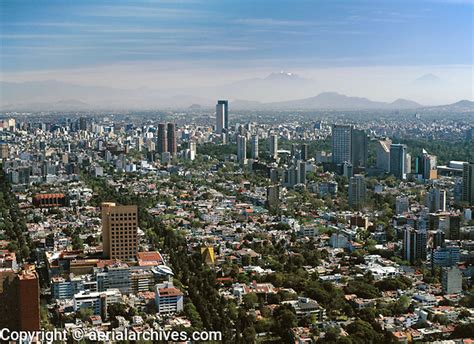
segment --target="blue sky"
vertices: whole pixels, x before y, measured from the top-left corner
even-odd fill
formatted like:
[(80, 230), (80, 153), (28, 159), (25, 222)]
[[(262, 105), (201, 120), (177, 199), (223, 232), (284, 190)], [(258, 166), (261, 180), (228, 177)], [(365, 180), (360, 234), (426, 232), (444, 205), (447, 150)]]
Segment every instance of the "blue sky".
[(386, 64), (407, 65), (472, 64), (473, 26), (473, 4), (467, 1), (292, 1), (225, 1), (217, 0), (157, 1), (3, 1), (1, 15), (3, 71), (14, 71), (78, 67), (127, 61), (168, 59), (190, 61), (211, 60), (232, 61), (259, 60), (296, 61), (301, 64), (334, 65), (363, 65)]
[(54, 70), (74, 72), (84, 68), (96, 68), (103, 70), (112, 66), (141, 66), (157, 64), (163, 69), (202, 68), (235, 71), (239, 68), (246, 75), (269, 69), (291, 69), (302, 71), (318, 68), (366, 68), (378, 66), (420, 67), (439, 66), (463, 66), (472, 72), (473, 50), (473, 2), (465, 0), (433, 0), (321, 1), (271, 0), (263, 1), (249, 0), (227, 1), (223, 0), (77, 1), (36, 1), (32, 0), (12, 1), (5, 0), (0, 2), (1, 54), (1, 71), (4, 79), (12, 79), (16, 76), (34, 75), (43, 71), (54, 77)]

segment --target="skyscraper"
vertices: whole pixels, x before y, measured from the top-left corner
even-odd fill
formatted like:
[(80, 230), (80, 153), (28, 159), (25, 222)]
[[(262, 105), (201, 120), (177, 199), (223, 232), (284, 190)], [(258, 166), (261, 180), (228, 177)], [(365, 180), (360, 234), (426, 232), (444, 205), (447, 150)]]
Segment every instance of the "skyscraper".
[(368, 137), (364, 130), (353, 129), (351, 135), (351, 161), (354, 168), (361, 167), (366, 167), (368, 158)]
[(239, 135), (237, 138), (237, 158), (240, 163), (246, 163), (247, 158), (246, 154), (247, 146), (246, 147), (247, 140), (245, 136)]
[(459, 215), (450, 215), (449, 218), (449, 239), (452, 240), (459, 240), (461, 239), (460, 235), (461, 223), (461, 216)]
[(349, 183), (349, 206), (353, 209), (360, 209), (365, 204), (366, 200), (366, 184), (364, 176), (359, 174), (357, 174), (350, 178)]
[(398, 215), (405, 213), (403, 212), (408, 212), (409, 208), (409, 201), (408, 197), (404, 196), (397, 196), (396, 199), (396, 207), (395, 207), (397, 216)]
[(352, 127), (348, 125), (334, 125), (332, 131), (332, 157), (333, 163), (337, 164), (341, 164), (345, 162), (351, 162), (351, 146), (352, 142), (351, 138), (352, 134)]
[(255, 160), (259, 158), (259, 140), (258, 135), (253, 135), (252, 138), (251, 145), (252, 159), (256, 159)]
[(443, 267), (441, 272), (442, 278), (441, 282), (443, 290), (445, 294), (456, 294), (462, 292), (462, 275), (461, 270), (457, 267)]
[(218, 102), (216, 106), (216, 128), (215, 130), (216, 134), (222, 134), (225, 127), (225, 114), (226, 108), (225, 104)]
[(298, 179), (297, 183), (300, 184), (306, 184), (306, 162), (304, 161), (299, 161), (298, 164)]
[(168, 151), (168, 147), (167, 142), (168, 144), (167, 131), (167, 127), (165, 123), (160, 123), (158, 126), (158, 153), (161, 154)]
[(224, 115), (223, 128), (226, 129), (227, 132), (229, 128), (229, 123), (228, 106), (228, 100), (218, 100), (218, 104), (217, 102), (218, 106), (219, 104), (224, 106)]
[(426, 150), (423, 148), (422, 155), (416, 158), (415, 165), (415, 173), (421, 176), (424, 180), (435, 179), (437, 178), (437, 157), (433, 155), (428, 154)]
[(79, 120), (79, 129), (83, 131), (86, 131), (87, 129), (87, 118), (85, 117), (80, 117)]
[(409, 173), (410, 175), (412, 170), (411, 167), (411, 155), (410, 153), (406, 153), (405, 156), (405, 165), (404, 170), (406, 177)]
[(40, 301), (39, 278), (35, 269), (31, 269), (29, 270), (24, 270), (18, 275), (19, 311), (20, 329), (28, 331), (36, 331), (40, 330)]
[(462, 201), (467, 203), (472, 206), (474, 205), (474, 163), (464, 163), (463, 166), (462, 189)]
[(267, 187), (267, 206), (270, 208), (274, 208), (278, 206), (280, 202), (279, 189), (279, 185), (272, 185)]
[(12, 331), (22, 330), (23, 331), (36, 331), (40, 330), (40, 302), (39, 279), (36, 271), (34, 265), (25, 265), (22, 270), (18, 272), (11, 268), (0, 268), (0, 328), (8, 328)]
[(270, 155), (273, 159), (277, 159), (278, 157), (278, 136), (274, 134), (270, 135)]
[(377, 143), (376, 148), (376, 167), (381, 170), (385, 172), (389, 172), (390, 170), (390, 146), (392, 142), (389, 138), (381, 140), (380, 139)]
[(102, 205), (102, 230), (103, 252), (104, 257), (109, 259), (130, 260), (135, 259), (138, 249), (137, 226), (138, 226), (137, 211), (137, 205), (116, 205), (115, 203), (105, 202)]
[(3, 142), (1, 142), (0, 145), (0, 159), (8, 159), (9, 155), (9, 147), (7, 143)]
[(302, 144), (301, 147), (301, 160), (306, 161), (308, 160), (308, 144)]
[(445, 211), (446, 211), (446, 192), (445, 190), (441, 190), (437, 188), (432, 188), (434, 189), (429, 190), (426, 195), (425, 205), (429, 208), (430, 212)]
[(191, 160), (195, 160), (196, 155), (197, 151), (197, 146), (196, 141), (190, 141), (189, 144), (189, 159)]
[(177, 152), (176, 133), (176, 127), (175, 123), (168, 123), (167, 126), (167, 145), (168, 150), (167, 151), (172, 155), (170, 156), (175, 156)]
[(412, 228), (407, 228), (404, 230), (403, 245), (403, 259), (408, 261), (413, 264), (418, 260), (426, 260), (427, 250), (426, 248), (427, 244), (427, 235), (426, 231), (419, 230), (415, 230)]
[(406, 179), (406, 146), (402, 144), (392, 144), (390, 147), (390, 173), (398, 179), (402, 180)]

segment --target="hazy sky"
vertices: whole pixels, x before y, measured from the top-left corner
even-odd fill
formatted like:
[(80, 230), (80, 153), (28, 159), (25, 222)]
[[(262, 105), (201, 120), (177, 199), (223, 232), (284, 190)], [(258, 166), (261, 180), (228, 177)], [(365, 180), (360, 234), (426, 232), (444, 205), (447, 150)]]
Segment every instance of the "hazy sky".
[(17, 81), (56, 79), (87, 85), (105, 85), (124, 88), (148, 87), (157, 89), (170, 88), (189, 88), (229, 82), (252, 77), (262, 77), (271, 72), (285, 70), (316, 79), (323, 89), (348, 92), (384, 100), (398, 95), (411, 96), (402, 87), (425, 73), (437, 74), (448, 86), (448, 92), (439, 92), (437, 100), (428, 94), (414, 94), (415, 99), (435, 102), (473, 97), (473, 1), (451, 0), (302, 1), (210, 0), (90, 1), (24, 1), (0, 1), (1, 51), (1, 80)]

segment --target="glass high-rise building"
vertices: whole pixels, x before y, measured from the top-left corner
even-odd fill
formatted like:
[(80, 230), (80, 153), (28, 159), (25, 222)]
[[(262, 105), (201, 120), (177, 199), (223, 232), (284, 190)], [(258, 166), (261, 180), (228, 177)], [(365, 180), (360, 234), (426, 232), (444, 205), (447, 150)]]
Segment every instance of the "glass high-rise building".
[(352, 127), (348, 125), (334, 125), (332, 129), (332, 159), (333, 163), (337, 164), (341, 164), (345, 162), (351, 162)]
[(390, 147), (390, 164), (389, 166), (390, 170), (390, 174), (394, 175), (398, 179), (402, 180), (406, 179), (406, 161), (407, 149), (405, 145), (401, 144), (392, 144)]
[(167, 126), (167, 140), (168, 152), (173, 156), (175, 156), (177, 152), (176, 133), (176, 127), (175, 123), (168, 123)]
[(247, 157), (246, 153), (247, 149), (246, 143), (247, 145), (247, 140), (245, 136), (239, 135), (237, 138), (237, 155), (238, 161), (245, 164), (246, 162)]
[(224, 113), (223, 128), (227, 130), (229, 129), (229, 123), (228, 106), (228, 100), (218, 100), (217, 106), (218, 105), (223, 105)]
[(462, 189), (462, 201), (467, 203), (472, 206), (474, 205), (474, 163), (464, 163), (463, 166)]
[(354, 167), (366, 167), (368, 159), (368, 137), (364, 130), (357, 129), (353, 129), (351, 133), (351, 162)]
[(272, 134), (271, 136), (270, 134), (270, 155), (273, 159), (277, 159), (278, 157), (278, 137), (276, 134)]

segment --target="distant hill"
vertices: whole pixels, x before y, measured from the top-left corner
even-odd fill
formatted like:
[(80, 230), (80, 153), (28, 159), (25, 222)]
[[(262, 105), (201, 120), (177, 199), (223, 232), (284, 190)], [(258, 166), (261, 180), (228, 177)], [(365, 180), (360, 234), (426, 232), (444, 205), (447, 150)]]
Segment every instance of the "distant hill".
[(325, 92), (313, 97), (281, 102), (263, 103), (240, 100), (232, 103), (232, 107), (270, 109), (297, 109), (301, 110), (320, 109), (343, 110), (381, 109), (413, 109), (422, 107), (423, 106), (413, 101), (402, 99), (398, 99), (391, 103), (375, 101), (366, 98), (358, 97), (351, 97), (335, 92)]
[(165, 108), (186, 108), (193, 104), (211, 105), (213, 102), (209, 99), (188, 94), (167, 94), (163, 92), (146, 88), (132, 89), (127, 90), (108, 87), (85, 86), (50, 80), (16, 83), (12, 82), (0, 82), (0, 110), (9, 111), (15, 110), (34, 111), (47, 111), (49, 106), (51, 111), (68, 110), (107, 110)]
[(442, 83), (442, 79), (439, 77), (431, 73), (429, 73), (421, 76), (413, 81), (412, 84), (419, 86), (436, 86)]
[[(456, 103), (439, 106), (424, 106), (409, 99), (398, 99), (392, 102), (375, 101), (362, 97), (354, 97), (334, 92), (323, 92), (311, 97), (295, 97), (302, 92), (308, 94), (315, 84), (312, 80), (303, 78), (293, 73), (282, 72), (270, 74), (266, 77), (243, 80), (220, 88), (219, 92), (210, 96), (206, 93), (197, 94), (175, 90), (158, 91), (147, 88), (125, 90), (106, 87), (84, 86), (51, 80), (19, 83), (7, 82), (0, 82), (0, 111), (80, 111), (121, 110), (172, 109), (190, 109), (194, 110), (205, 109), (211, 111), (214, 107), (217, 98), (230, 99), (230, 109), (235, 110), (402, 110), (467, 112), (474, 111), (474, 102), (467, 100), (462, 100)], [(265, 89), (269, 93), (275, 93), (279, 99), (292, 99), (273, 102), (266, 102), (260, 98), (255, 99), (259, 89)], [(424, 79), (434, 79), (429, 74)], [(249, 98), (241, 96), (248, 94)]]
[(446, 112), (474, 112), (474, 101), (466, 100), (461, 100), (459, 101), (451, 104), (436, 106), (431, 107), (427, 107), (426, 109), (431, 111)]

